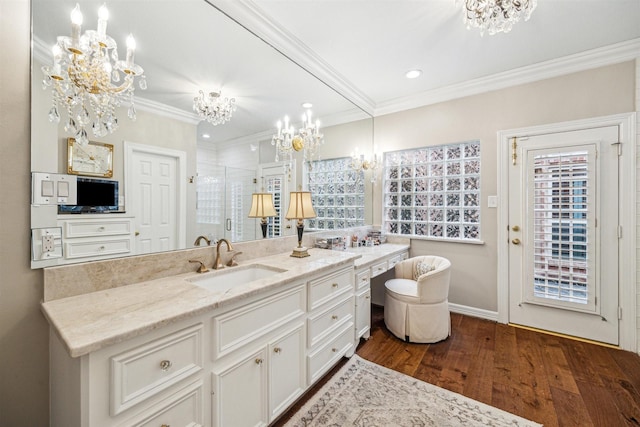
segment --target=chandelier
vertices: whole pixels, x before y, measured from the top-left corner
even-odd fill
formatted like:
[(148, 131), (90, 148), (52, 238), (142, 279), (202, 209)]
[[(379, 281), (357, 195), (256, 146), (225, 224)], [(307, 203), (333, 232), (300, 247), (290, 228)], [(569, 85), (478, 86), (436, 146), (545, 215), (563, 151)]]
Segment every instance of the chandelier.
[(119, 60), (116, 42), (106, 34), (107, 22), (109, 14), (105, 4), (99, 8), (97, 30), (88, 30), (81, 34), (81, 29), (83, 18), (78, 3), (71, 13), (71, 36), (59, 36), (53, 48), (53, 65), (41, 67), (44, 74), (43, 89), (52, 88), (53, 105), (49, 112), (49, 121), (60, 123), (60, 108), (66, 110), (68, 117), (64, 127), (65, 131), (75, 135), (76, 142), (82, 145), (88, 143), (87, 126), (91, 126), (94, 137), (101, 137), (113, 132), (119, 127), (115, 109), (125, 102), (129, 103), (128, 116), (130, 120), (136, 120), (136, 111), (134, 105), (134, 78), (139, 77), (139, 88), (143, 90), (147, 87), (143, 69), (134, 63), (135, 41), (131, 34), (126, 41), (126, 60)]
[(521, 20), (527, 21), (530, 17), (537, 4), (537, 0), (464, 0), (464, 9), (465, 15), (464, 19), (466, 23), (467, 29), (473, 28), (479, 28), (482, 36), (485, 31), (492, 35), (499, 32), (507, 33), (512, 29), (513, 24)]
[(233, 112), (236, 111), (235, 98), (222, 98), (220, 92), (211, 92), (206, 96), (201, 89), (198, 96), (194, 98), (194, 103), (193, 108), (200, 118), (209, 122), (214, 126), (228, 122), (232, 117)]
[(272, 138), (272, 145), (276, 145), (276, 151), (275, 162), (282, 160), (287, 162), (289, 172), (293, 161), (293, 152), (303, 151), (303, 155), (304, 161), (311, 165), (312, 160), (318, 157), (319, 146), (324, 143), (323, 134), (320, 133), (320, 123), (318, 119), (314, 124), (311, 119), (312, 114), (309, 109), (302, 117), (303, 123), (301, 128), (296, 132), (293, 126), (290, 126), (288, 116), (284, 116), (284, 128), (281, 121), (277, 121), (277, 132)]

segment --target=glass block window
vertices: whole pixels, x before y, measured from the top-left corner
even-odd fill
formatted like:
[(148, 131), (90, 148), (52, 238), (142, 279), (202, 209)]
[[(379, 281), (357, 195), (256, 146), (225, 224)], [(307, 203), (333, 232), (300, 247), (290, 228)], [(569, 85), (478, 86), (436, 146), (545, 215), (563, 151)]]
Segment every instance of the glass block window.
[(305, 181), (307, 189), (311, 192), (313, 205), (317, 215), (315, 219), (308, 220), (307, 227), (311, 229), (324, 230), (341, 229), (365, 225), (365, 194), (364, 173), (361, 169), (357, 171), (351, 168), (351, 158), (342, 158), (313, 161), (310, 166), (305, 168)]
[(383, 165), (383, 228), (386, 233), (414, 237), (463, 240), (480, 240), (480, 141), (466, 142), (384, 153)]

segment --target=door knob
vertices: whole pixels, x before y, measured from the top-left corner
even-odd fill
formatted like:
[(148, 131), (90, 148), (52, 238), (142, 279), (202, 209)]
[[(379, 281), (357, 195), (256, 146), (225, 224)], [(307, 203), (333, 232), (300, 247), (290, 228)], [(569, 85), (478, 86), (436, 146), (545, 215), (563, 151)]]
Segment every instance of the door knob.
[(520, 230), (520, 227), (516, 225), (515, 224), (512, 228), (512, 230), (516, 232)]
[(516, 238), (512, 240), (512, 242), (514, 245), (518, 245), (522, 242), (517, 238)]
[(135, 231), (134, 235), (137, 236), (141, 235), (140, 234), (140, 232), (139, 231)]

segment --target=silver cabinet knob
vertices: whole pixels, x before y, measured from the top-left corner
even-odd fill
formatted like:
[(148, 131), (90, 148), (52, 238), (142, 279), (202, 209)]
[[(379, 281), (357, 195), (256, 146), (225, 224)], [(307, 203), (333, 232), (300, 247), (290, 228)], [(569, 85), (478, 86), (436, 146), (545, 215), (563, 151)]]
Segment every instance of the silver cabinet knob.
[(160, 367), (162, 371), (168, 371), (172, 366), (172, 362), (168, 360), (162, 360), (160, 363)]

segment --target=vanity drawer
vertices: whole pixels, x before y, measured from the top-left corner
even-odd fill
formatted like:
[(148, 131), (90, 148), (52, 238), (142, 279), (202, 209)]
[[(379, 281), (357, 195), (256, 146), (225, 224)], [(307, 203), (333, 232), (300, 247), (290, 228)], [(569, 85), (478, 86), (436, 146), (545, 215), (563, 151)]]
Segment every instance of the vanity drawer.
[(198, 381), (182, 389), (148, 409), (120, 425), (130, 427), (182, 426), (195, 427), (199, 427), (204, 426), (203, 399), (203, 386), (202, 381)]
[(331, 334), (343, 324), (353, 320), (354, 312), (354, 300), (353, 296), (349, 296), (326, 310), (319, 313), (308, 319), (308, 341), (309, 347), (313, 347)]
[(70, 238), (93, 237), (105, 236), (124, 235), (131, 234), (132, 220), (124, 220), (108, 221), (103, 220), (89, 221), (68, 220), (64, 222), (64, 238)]
[(388, 270), (390, 270), (394, 268), (396, 264), (404, 260), (405, 259), (407, 259), (408, 255), (407, 253), (401, 253), (403, 254), (399, 254), (392, 257), (388, 260), (388, 267), (387, 265)]
[(388, 270), (388, 267), (387, 260), (383, 261), (375, 264), (371, 266), (371, 278), (375, 277), (381, 274), (382, 274)]
[(66, 259), (72, 259), (120, 254), (126, 254), (131, 252), (132, 241), (129, 237), (123, 238), (107, 239), (96, 241), (92, 240), (72, 241), (67, 241), (65, 244), (65, 253), (64, 255)]
[(334, 339), (329, 342), (312, 353), (308, 357), (308, 383), (311, 384), (321, 377), (327, 371), (331, 368), (338, 359), (345, 355), (348, 350), (354, 345), (354, 326), (353, 322), (349, 322), (345, 326)]
[(213, 327), (212, 332), (214, 360), (254, 340), (284, 324), (305, 314), (306, 298), (305, 288), (302, 284), (290, 290), (281, 292), (276, 295), (248, 305), (213, 318)]
[(200, 371), (203, 364), (203, 323), (193, 326), (147, 343), (121, 354), (111, 357), (111, 416), (116, 415), (184, 379)]
[(356, 289), (356, 290), (360, 290), (370, 285), (371, 274), (370, 269), (366, 269), (364, 270), (359, 272), (355, 275)]
[(353, 269), (345, 269), (331, 275), (309, 282), (309, 310), (312, 311), (328, 301), (353, 289)]

